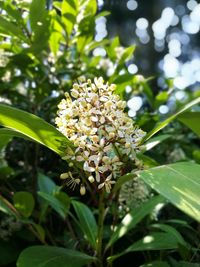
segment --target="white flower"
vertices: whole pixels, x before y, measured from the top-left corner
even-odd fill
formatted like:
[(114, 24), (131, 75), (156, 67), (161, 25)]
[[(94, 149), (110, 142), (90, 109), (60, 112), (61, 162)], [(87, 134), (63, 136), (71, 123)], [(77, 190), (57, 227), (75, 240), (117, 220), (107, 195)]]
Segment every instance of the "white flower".
[[(72, 98), (66, 92), (66, 99), (62, 100), (58, 106), (58, 116), (55, 121), (59, 130), (68, 138), (73, 142), (76, 148), (73, 159), (83, 164), (83, 169), (88, 177), (88, 181), (93, 185), (100, 189), (104, 187), (107, 192), (110, 192), (112, 186), (115, 182), (114, 180), (120, 175), (124, 164), (123, 160), (124, 156), (128, 157), (136, 163), (136, 152), (140, 149), (139, 144), (145, 133), (134, 125), (132, 120), (124, 111), (127, 102), (121, 100), (119, 96), (114, 93), (116, 86), (113, 84), (104, 83), (103, 78), (95, 78), (93, 84), (90, 79), (87, 81), (82, 77), (79, 82), (74, 84), (71, 93)], [(85, 182), (80, 177), (75, 179), (71, 177), (67, 184), (72, 187), (80, 184), (81, 194), (85, 191)], [(67, 175), (62, 175), (63, 179)], [(64, 158), (68, 159), (67, 154)], [(121, 155), (120, 159), (117, 154)]]
[(108, 176), (104, 182), (100, 184), (99, 183), (98, 189), (100, 189), (104, 187), (105, 185), (106, 192), (109, 193), (110, 193), (112, 187), (112, 183), (113, 184), (116, 182), (111, 180), (112, 176), (110, 176), (112, 175)]

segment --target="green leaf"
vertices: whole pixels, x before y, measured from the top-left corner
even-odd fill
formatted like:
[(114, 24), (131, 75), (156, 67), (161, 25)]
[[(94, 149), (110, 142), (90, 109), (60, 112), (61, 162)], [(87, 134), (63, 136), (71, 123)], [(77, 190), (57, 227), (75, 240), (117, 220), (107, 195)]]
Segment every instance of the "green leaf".
[(2, 196), (0, 194), (0, 211), (1, 211), (9, 215), (14, 216), (16, 217), (16, 213), (15, 209), (12, 204), (8, 201)]
[(176, 239), (173, 235), (171, 235), (168, 233), (160, 233), (154, 232), (156, 233), (152, 233), (147, 236), (136, 242), (125, 250), (125, 254), (126, 253), (133, 251), (159, 250), (176, 249), (178, 248), (178, 243)]
[(178, 120), (179, 120), (183, 123), (199, 136), (200, 136), (200, 123), (199, 125), (200, 119), (200, 112), (186, 112), (184, 113), (179, 116), (178, 115)]
[[(32, 141), (32, 140), (25, 135), (19, 132), (15, 131), (11, 129), (5, 128), (1, 128), (0, 130), (0, 134), (1, 138), (0, 143), (0, 145), (2, 141), (3, 142), (2, 140), (7, 139), (9, 139), (9, 141), (14, 137), (22, 138), (27, 140)], [(0, 146), (1, 148), (1, 144)]]
[(66, 218), (68, 211), (69, 207), (69, 203), (70, 199), (66, 197), (66, 203), (63, 203), (65, 202), (59, 200), (56, 196), (52, 195), (42, 192), (38, 192), (38, 195), (47, 201), (47, 202), (60, 216), (64, 219)]
[(39, 191), (46, 193), (51, 194), (55, 191), (56, 191), (57, 187), (53, 180), (41, 173), (39, 173), (38, 176), (38, 183)]
[(112, 12), (106, 11), (102, 11), (98, 13), (95, 17), (97, 20), (97, 18), (109, 16), (111, 13)]
[(176, 237), (177, 242), (183, 246), (187, 246), (187, 243), (186, 242), (179, 232), (173, 227), (169, 225), (165, 224), (155, 224), (151, 225), (151, 227), (162, 230), (163, 231), (172, 235), (174, 235), (175, 239)]
[(151, 157), (148, 156), (142, 153), (140, 153), (137, 155), (138, 159), (142, 160), (143, 163), (145, 167), (151, 168), (161, 165)]
[(37, 31), (39, 25), (44, 18), (45, 14), (46, 14), (45, 7), (46, 1), (44, 0), (33, 0), (31, 3), (30, 7), (30, 11), (29, 15), (31, 27), (32, 31)]
[(66, 153), (67, 146), (72, 146), (69, 140), (54, 127), (46, 122), (42, 119), (32, 114), (6, 105), (0, 104), (0, 125), (10, 128), (26, 136), (33, 141), (35, 141), (45, 146), (62, 156)]
[(20, 217), (20, 220), (22, 223), (27, 225), (32, 228), (32, 229), (35, 233), (36, 236), (37, 234), (38, 239), (42, 241), (43, 243), (45, 240), (45, 231), (43, 227), (39, 224), (34, 223), (32, 220), (24, 218), (25, 219), (21, 219)]
[(31, 246), (33, 247), (26, 248), (20, 255), (17, 262), (17, 267), (53, 267), (57, 266), (62, 267), (80, 267), (90, 263), (95, 260), (95, 258), (88, 255), (75, 250), (67, 249), (59, 247), (47, 246)]
[(33, 0), (31, 3), (30, 7), (30, 11), (29, 15), (31, 28), (32, 32), (32, 39), (33, 41), (31, 46), (30, 49), (27, 49), (27, 52), (32, 51), (34, 54), (37, 58), (41, 51), (47, 47), (50, 34), (49, 28), (50, 28), (50, 17), (46, 9), (46, 1), (44, 0)]
[(117, 35), (116, 37), (112, 39), (110, 45), (106, 47), (106, 51), (110, 59), (114, 61), (116, 60), (116, 55), (115, 50), (120, 44), (119, 38)]
[(12, 139), (12, 135), (7, 134), (4, 130), (6, 130), (1, 128), (0, 131), (0, 150), (2, 150), (5, 146), (6, 148), (6, 146)]
[[(59, 189), (57, 185), (55, 184), (53, 180), (52, 180), (47, 176), (41, 173), (39, 173), (38, 176), (38, 185), (39, 191), (46, 193), (49, 195), (53, 195), (53, 193), (55, 193)], [(45, 220), (46, 213), (48, 209), (49, 204), (47, 200), (43, 198), (42, 198), (40, 202), (41, 209), (40, 214), (40, 220), (39, 218), (40, 223), (44, 220)]]
[(69, 39), (75, 23), (76, 21), (76, 17), (78, 13), (78, 4), (77, 0), (65, 0), (63, 1), (62, 2), (61, 10), (62, 12), (62, 20), (66, 28), (66, 30), (68, 38)]
[(112, 256), (107, 259), (110, 262), (130, 252), (137, 251), (141, 251), (158, 250), (177, 249), (178, 247), (178, 243), (176, 239), (173, 235), (171, 235), (168, 233), (160, 233), (154, 232), (156, 233), (152, 233), (147, 236), (136, 242), (130, 246), (125, 250), (123, 252)]
[(162, 92), (159, 92), (155, 99), (155, 104), (154, 102), (155, 107), (158, 107), (164, 103), (166, 103), (167, 99), (168, 101), (169, 96), (169, 92), (165, 91), (160, 91)]
[(25, 42), (27, 41), (25, 35), (24, 37), (23, 33), (19, 27), (18, 27), (13, 23), (8, 21), (1, 16), (0, 19), (0, 33), (2, 33), (7, 36), (12, 35), (10, 36), (14, 36), (25, 41)]
[(82, 1), (82, 2), (81, 6), (85, 9), (84, 12), (85, 16), (87, 14), (93, 15), (93, 17), (96, 13), (97, 9), (97, 1), (95, 0), (86, 0)]
[(200, 222), (200, 169), (200, 165), (194, 163), (186, 162), (178, 163), (156, 167), (148, 170), (138, 172), (138, 176), (146, 183), (158, 192), (165, 197), (178, 208), (196, 220)]
[(15, 5), (13, 5), (7, 1), (3, 1), (5, 2), (0, 2), (0, 8), (6, 11), (8, 15), (9, 16), (16, 20), (18, 23), (23, 21), (21, 12), (17, 9)]
[(142, 142), (143, 142), (149, 139), (158, 132), (165, 127), (178, 116), (185, 111), (195, 105), (199, 103), (200, 103), (200, 97), (197, 98), (184, 106), (177, 112), (173, 115), (168, 118), (162, 122), (158, 123), (158, 125), (145, 136)]
[(23, 191), (15, 193), (13, 199), (15, 208), (19, 211), (19, 213), (23, 215), (23, 216), (27, 218), (30, 217), (33, 211), (35, 204), (34, 198), (33, 197), (31, 193)]
[(75, 210), (77, 216), (79, 220), (80, 226), (87, 239), (90, 243), (93, 248), (96, 248), (97, 229), (97, 226), (95, 218), (93, 214), (89, 208), (84, 204), (80, 202), (74, 200), (73, 199), (72, 204)]
[(51, 32), (49, 40), (49, 45), (51, 50), (55, 56), (56, 56), (60, 46), (60, 42), (62, 38), (62, 33), (63, 29), (61, 25), (60, 24), (58, 17), (54, 9), (51, 13), (52, 18), (51, 19)]
[(172, 135), (166, 134), (162, 134), (164, 135), (160, 135), (152, 138), (147, 142), (146, 142), (144, 146), (145, 150), (146, 151), (151, 150), (151, 149), (167, 139)]
[[(137, 81), (142, 85), (142, 87), (143, 91), (148, 101), (152, 108), (154, 104), (154, 96), (151, 88), (148, 84), (146, 79), (145, 81)], [(136, 78), (138, 80), (137, 75)]]
[(164, 201), (163, 197), (159, 196), (155, 196), (147, 202), (146, 202), (141, 206), (136, 208), (125, 216), (121, 222), (118, 226), (113, 234), (110, 239), (106, 247), (107, 250), (111, 245), (112, 245), (120, 238), (124, 236), (127, 232), (135, 227), (143, 218), (149, 214), (150, 214), (157, 204), (161, 203), (165, 202)]
[(37, 232), (38, 235), (41, 241), (42, 240), (44, 243), (45, 239), (45, 231), (43, 227), (39, 224), (33, 223), (31, 223)]
[(131, 46), (127, 48), (126, 48), (123, 53), (118, 63), (118, 67), (121, 67), (125, 62), (126, 61), (132, 58), (133, 54), (135, 50), (136, 46)]

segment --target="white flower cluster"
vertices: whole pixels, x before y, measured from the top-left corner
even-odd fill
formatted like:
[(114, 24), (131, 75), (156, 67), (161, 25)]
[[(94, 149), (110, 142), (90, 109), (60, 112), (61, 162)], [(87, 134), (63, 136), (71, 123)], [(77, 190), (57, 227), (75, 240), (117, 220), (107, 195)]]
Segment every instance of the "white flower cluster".
[[(127, 102), (121, 100), (114, 92), (116, 86), (113, 84), (104, 83), (103, 78), (94, 78), (94, 84), (90, 80), (80, 79), (79, 83), (75, 83), (71, 91), (71, 96), (66, 92), (66, 99), (63, 99), (58, 106), (59, 110), (56, 122), (58, 128), (67, 138), (73, 142), (76, 148), (74, 158), (74, 160), (83, 163), (83, 169), (86, 173), (90, 183), (95, 183), (99, 190), (104, 187), (108, 194), (118, 175), (121, 175), (124, 163), (123, 161), (124, 155), (134, 161), (136, 153), (139, 148), (139, 144), (142, 138), (145, 134), (142, 130), (133, 125), (133, 122), (124, 111)], [(74, 179), (74, 183), (67, 183), (76, 185), (80, 183), (80, 190), (81, 194), (85, 193), (84, 182), (79, 179)], [(62, 179), (73, 178), (68, 173), (60, 175)]]

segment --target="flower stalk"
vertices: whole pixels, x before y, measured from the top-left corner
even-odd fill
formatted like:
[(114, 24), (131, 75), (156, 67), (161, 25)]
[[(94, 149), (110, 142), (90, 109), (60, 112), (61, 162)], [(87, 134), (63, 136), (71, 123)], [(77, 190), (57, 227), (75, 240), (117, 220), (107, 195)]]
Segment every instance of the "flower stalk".
[(105, 214), (105, 207), (104, 196), (105, 194), (104, 189), (100, 192), (99, 197), (99, 201), (98, 218), (98, 227), (97, 244), (97, 257), (99, 261), (98, 262), (98, 267), (103, 267), (103, 234), (103, 230)]

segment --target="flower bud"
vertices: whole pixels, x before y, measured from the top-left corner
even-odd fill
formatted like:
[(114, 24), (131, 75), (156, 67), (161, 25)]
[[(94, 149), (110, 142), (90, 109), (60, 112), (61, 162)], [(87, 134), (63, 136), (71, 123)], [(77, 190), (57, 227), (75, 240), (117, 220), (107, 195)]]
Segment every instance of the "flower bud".
[(86, 189), (84, 185), (82, 184), (80, 187), (80, 193), (81, 195), (85, 195), (86, 191)]
[(94, 177), (92, 175), (88, 177), (89, 182), (92, 183), (95, 181)]
[(68, 173), (63, 173), (60, 175), (60, 179), (67, 179), (69, 177)]

